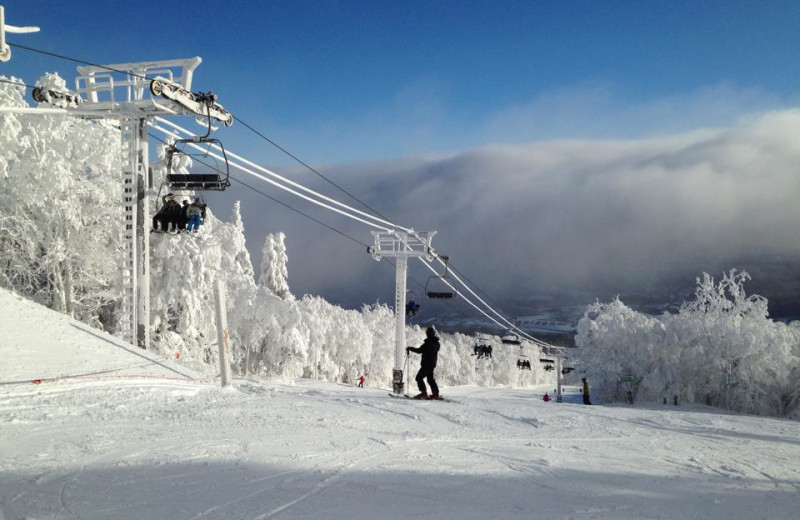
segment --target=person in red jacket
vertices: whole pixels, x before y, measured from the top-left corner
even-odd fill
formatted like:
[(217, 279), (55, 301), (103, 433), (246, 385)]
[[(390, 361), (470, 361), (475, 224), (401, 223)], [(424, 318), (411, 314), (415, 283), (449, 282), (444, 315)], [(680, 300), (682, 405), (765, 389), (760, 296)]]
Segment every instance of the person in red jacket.
[(364, 386), (365, 379), (364, 375), (362, 375), (359, 380), (358, 388), (363, 388)]
[(543, 397), (543, 401), (546, 402), (550, 402), (551, 399), (547, 392), (545, 393)]

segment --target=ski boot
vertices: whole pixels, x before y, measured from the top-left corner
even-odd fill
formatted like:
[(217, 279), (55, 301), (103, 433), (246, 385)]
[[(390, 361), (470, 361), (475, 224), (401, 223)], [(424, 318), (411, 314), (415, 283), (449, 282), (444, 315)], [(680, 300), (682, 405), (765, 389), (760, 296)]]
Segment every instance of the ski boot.
[(428, 397), (428, 400), (441, 400), (441, 398), (439, 394), (435, 394)]
[(423, 392), (413, 397), (413, 399), (422, 400), (429, 400), (427, 392)]

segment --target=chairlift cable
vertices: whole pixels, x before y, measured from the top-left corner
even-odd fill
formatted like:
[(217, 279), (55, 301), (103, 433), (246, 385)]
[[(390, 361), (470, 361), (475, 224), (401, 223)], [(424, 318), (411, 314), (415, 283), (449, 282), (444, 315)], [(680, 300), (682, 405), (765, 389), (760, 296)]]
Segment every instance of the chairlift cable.
[(234, 119), (251, 131), (303, 166), (323, 179), (380, 217), (387, 221), (391, 221), (390, 219), (333, 181), (305, 162), (265, 135), (237, 116), (234, 116)]
[[(344, 237), (361, 245), (362, 246), (367, 247), (369, 245), (327, 224), (304, 212), (278, 199), (273, 197), (266, 193), (231, 175), (231, 180), (232, 180), (257, 193), (283, 206), (288, 209), (297, 213), (339, 234)], [(151, 132), (148, 132), (149, 135), (163, 144), (168, 144), (163, 140)], [(212, 169), (216, 169), (213, 165), (204, 162), (198, 159), (192, 159)], [(221, 173), (218, 169), (217, 171)]]
[[(229, 150), (227, 153), (230, 157), (237, 159), (248, 166), (264, 173), (269, 176), (280, 180), (298, 189), (311, 194), (331, 204), (347, 209), (360, 216), (371, 219), (382, 225), (381, 226), (370, 224), (377, 228), (387, 231), (392, 231), (396, 228), (406, 232), (411, 232), (412, 230), (398, 225), (352, 207), (302, 185), (253, 162)], [(172, 122), (156, 116), (155, 120), (187, 135), (194, 135), (190, 131)], [(258, 177), (266, 179), (259, 174)], [(217, 148), (213, 144), (212, 147)]]
[(5, 83), (12, 85), (21, 86), (32, 89), (37, 87), (30, 85), (21, 81), (16, 81), (5, 79), (0, 78), (0, 82)]
[(16, 43), (6, 42), (9, 46), (38, 53), (49, 56), (70, 61), (81, 64), (100, 68), (118, 73), (143, 79), (147, 81), (151, 79), (139, 74), (129, 71), (125, 71), (104, 65), (94, 63), (84, 60), (32, 47)]
[[(229, 165), (277, 187), (315, 204), (372, 227), (385, 231), (391, 231), (385, 227), (369, 221), (306, 195), (294, 189), (258, 173), (251, 169), (229, 160)], [(212, 152), (207, 151), (193, 143), (186, 143), (191, 147), (200, 151), (206, 152), (207, 155), (218, 160), (224, 160), (222, 157)], [(159, 126), (151, 122), (151, 127), (165, 134), (175, 137), (175, 133)], [(286, 180), (293, 185), (297, 185), (299, 189), (316, 193), (291, 181)], [(233, 158), (236, 155), (231, 152), (227, 154)], [(250, 163), (250, 162), (243, 158), (243, 162)]]

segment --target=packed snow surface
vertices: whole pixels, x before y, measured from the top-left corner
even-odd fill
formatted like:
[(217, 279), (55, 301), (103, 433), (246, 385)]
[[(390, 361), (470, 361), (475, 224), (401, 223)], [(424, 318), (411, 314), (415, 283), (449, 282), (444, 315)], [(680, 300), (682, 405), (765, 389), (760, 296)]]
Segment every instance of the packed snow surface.
[(566, 403), (542, 402), (542, 394), (552, 388), (523, 389), (463, 387), (443, 388), (451, 402), (425, 402), (389, 397), (384, 390), (309, 380), (288, 384), (237, 378), (232, 389), (219, 389), (218, 381), (182, 368), (179, 360), (159, 358), (0, 289), (0, 519), (146, 519), (391, 518), (482, 519), (490, 518), (635, 519), (715, 518), (736, 519), (796, 519), (800, 498), (800, 428), (795, 421), (729, 414), (700, 406), (582, 406), (576, 390), (568, 393)]

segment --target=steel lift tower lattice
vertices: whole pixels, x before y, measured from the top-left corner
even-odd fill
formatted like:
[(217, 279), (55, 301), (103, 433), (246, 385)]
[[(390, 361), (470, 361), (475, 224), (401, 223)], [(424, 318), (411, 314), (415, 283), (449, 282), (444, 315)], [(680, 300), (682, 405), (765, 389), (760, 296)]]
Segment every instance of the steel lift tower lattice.
[(437, 255), (431, 246), (432, 239), (437, 231), (421, 232), (415, 232), (411, 229), (409, 234), (403, 231), (373, 231), (374, 245), (368, 248), (368, 253), (375, 259), (379, 261), (382, 257), (391, 257), (396, 259), (395, 310), (395, 360), (393, 374), (393, 392), (397, 394), (404, 394), (403, 354), (406, 346), (405, 335), (406, 313), (405, 300), (407, 281), (407, 268), (408, 258), (425, 258), (430, 261)]

